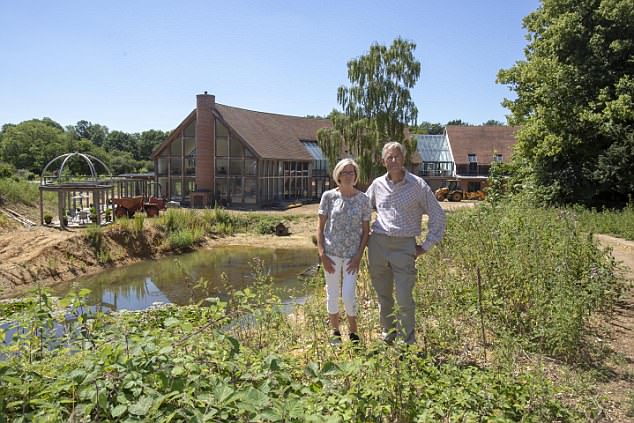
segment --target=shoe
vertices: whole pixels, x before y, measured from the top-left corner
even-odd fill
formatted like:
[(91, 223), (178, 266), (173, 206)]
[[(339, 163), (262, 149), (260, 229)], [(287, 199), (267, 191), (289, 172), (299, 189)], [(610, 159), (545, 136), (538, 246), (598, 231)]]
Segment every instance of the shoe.
[(349, 333), (349, 338), (352, 343), (357, 344), (360, 342), (360, 338), (356, 333), (352, 332)]
[(330, 345), (335, 346), (340, 345), (342, 342), (341, 335), (340, 331), (336, 330), (335, 331), (334, 330), (330, 339)]
[(388, 333), (389, 332), (382, 332), (381, 337), (382, 341), (391, 346), (394, 342), (397, 334), (396, 331), (393, 330)]

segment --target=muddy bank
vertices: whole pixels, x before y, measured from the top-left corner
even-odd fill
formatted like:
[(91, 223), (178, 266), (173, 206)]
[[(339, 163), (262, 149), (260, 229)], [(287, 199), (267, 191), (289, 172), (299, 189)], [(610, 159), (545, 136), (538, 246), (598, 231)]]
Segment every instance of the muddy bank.
[(309, 218), (305, 218), (296, 223), (290, 224), (291, 235), (283, 237), (272, 235), (238, 234), (229, 236), (210, 236), (186, 251), (172, 250), (168, 247), (163, 236), (149, 224), (141, 235), (135, 236), (119, 231), (116, 226), (104, 228), (104, 238), (110, 259), (105, 265), (85, 235), (85, 230), (77, 229), (67, 231), (39, 226), (28, 229), (22, 228), (0, 234), (0, 299), (19, 295), (39, 285), (50, 286), (85, 275), (99, 272), (112, 267), (128, 265), (137, 262), (190, 251), (199, 248), (212, 248), (218, 245), (244, 245), (275, 248), (311, 247), (314, 222)]
[[(102, 271), (106, 269), (183, 252), (170, 250), (161, 234), (150, 224), (146, 224), (142, 236), (131, 236), (118, 230), (117, 224), (104, 228), (105, 241), (110, 260), (104, 265), (86, 237), (84, 229), (61, 230), (37, 225), (30, 228), (15, 227), (11, 229), (1, 229), (0, 236), (0, 299), (19, 295), (35, 287), (38, 283), (44, 286), (51, 286), (63, 281), (68, 281), (77, 277)], [(279, 248), (310, 247), (314, 245), (313, 240), (317, 223), (318, 204), (311, 204), (283, 211), (266, 211), (261, 213), (271, 216), (289, 225), (291, 235), (282, 237), (249, 233), (243, 233), (227, 236), (210, 236), (192, 248), (212, 248), (218, 245), (245, 245), (258, 247)], [(471, 202), (453, 203), (440, 203), (448, 211), (464, 207), (473, 207), (476, 203)]]

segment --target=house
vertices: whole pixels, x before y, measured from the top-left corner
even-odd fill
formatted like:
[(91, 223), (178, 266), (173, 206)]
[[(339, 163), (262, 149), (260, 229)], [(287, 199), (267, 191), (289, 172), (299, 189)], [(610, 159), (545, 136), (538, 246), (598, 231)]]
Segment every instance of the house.
[(316, 136), (318, 129), (332, 126), (329, 119), (309, 118), (260, 112), (215, 103), (215, 96), (206, 93), (197, 95), (196, 107), (151, 155), (155, 165), (155, 178), (161, 194), (169, 200), (196, 207), (218, 204), (235, 207), (252, 207), (306, 200), (318, 201), (322, 193), (330, 187), (327, 160), (318, 146)]
[(514, 135), (517, 127), (487, 125), (481, 126), (468, 126), (448, 125), (443, 135), (416, 135), (417, 141), (417, 148), (422, 161), (417, 170), (418, 174), (426, 180), (433, 190), (447, 185), (448, 179), (456, 179), (462, 191), (471, 192), (483, 189), (486, 185), (491, 165), (495, 162), (509, 163), (512, 156), (512, 148), (516, 141)]

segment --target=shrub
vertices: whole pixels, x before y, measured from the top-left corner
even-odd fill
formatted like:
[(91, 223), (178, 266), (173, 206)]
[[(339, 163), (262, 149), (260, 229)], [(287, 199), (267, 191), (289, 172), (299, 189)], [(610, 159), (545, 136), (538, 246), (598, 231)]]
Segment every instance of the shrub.
[[(447, 329), (452, 321), (451, 313), (460, 314), (460, 309), (477, 310), (477, 274), (480, 270), (484, 300), (483, 305), (489, 324), (500, 335), (509, 335), (539, 351), (563, 358), (573, 359), (579, 353), (590, 314), (596, 310), (608, 309), (623, 290), (623, 284), (614, 277), (615, 263), (579, 230), (572, 213), (553, 209), (537, 209), (517, 199), (507, 204), (485, 205), (473, 210), (454, 213), (449, 216), (446, 235), (440, 247), (423, 256), (419, 262), (419, 277), (425, 289), (420, 292), (423, 308), (447, 316)], [(447, 298), (437, 296), (444, 291)], [(430, 287), (430, 283), (438, 283), (437, 287)]]
[(167, 238), (167, 243), (171, 249), (183, 249), (191, 247), (194, 243), (199, 242), (203, 237), (203, 232), (199, 229), (183, 229), (178, 231), (170, 233)]
[(0, 178), (9, 178), (15, 175), (16, 170), (14, 166), (8, 163), (2, 162), (0, 162)]

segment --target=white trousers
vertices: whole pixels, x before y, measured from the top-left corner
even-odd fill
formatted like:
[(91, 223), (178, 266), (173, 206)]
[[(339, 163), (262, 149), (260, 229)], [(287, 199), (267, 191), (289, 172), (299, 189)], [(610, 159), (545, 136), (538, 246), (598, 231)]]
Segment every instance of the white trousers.
[(324, 274), (326, 283), (327, 309), (329, 314), (337, 314), (339, 311), (339, 301), (340, 293), (343, 300), (345, 312), (349, 316), (356, 316), (357, 311), (356, 290), (357, 273), (347, 273), (346, 268), (349, 259), (339, 258), (341, 257), (327, 256), (334, 262), (334, 273), (330, 273), (324, 270)]

